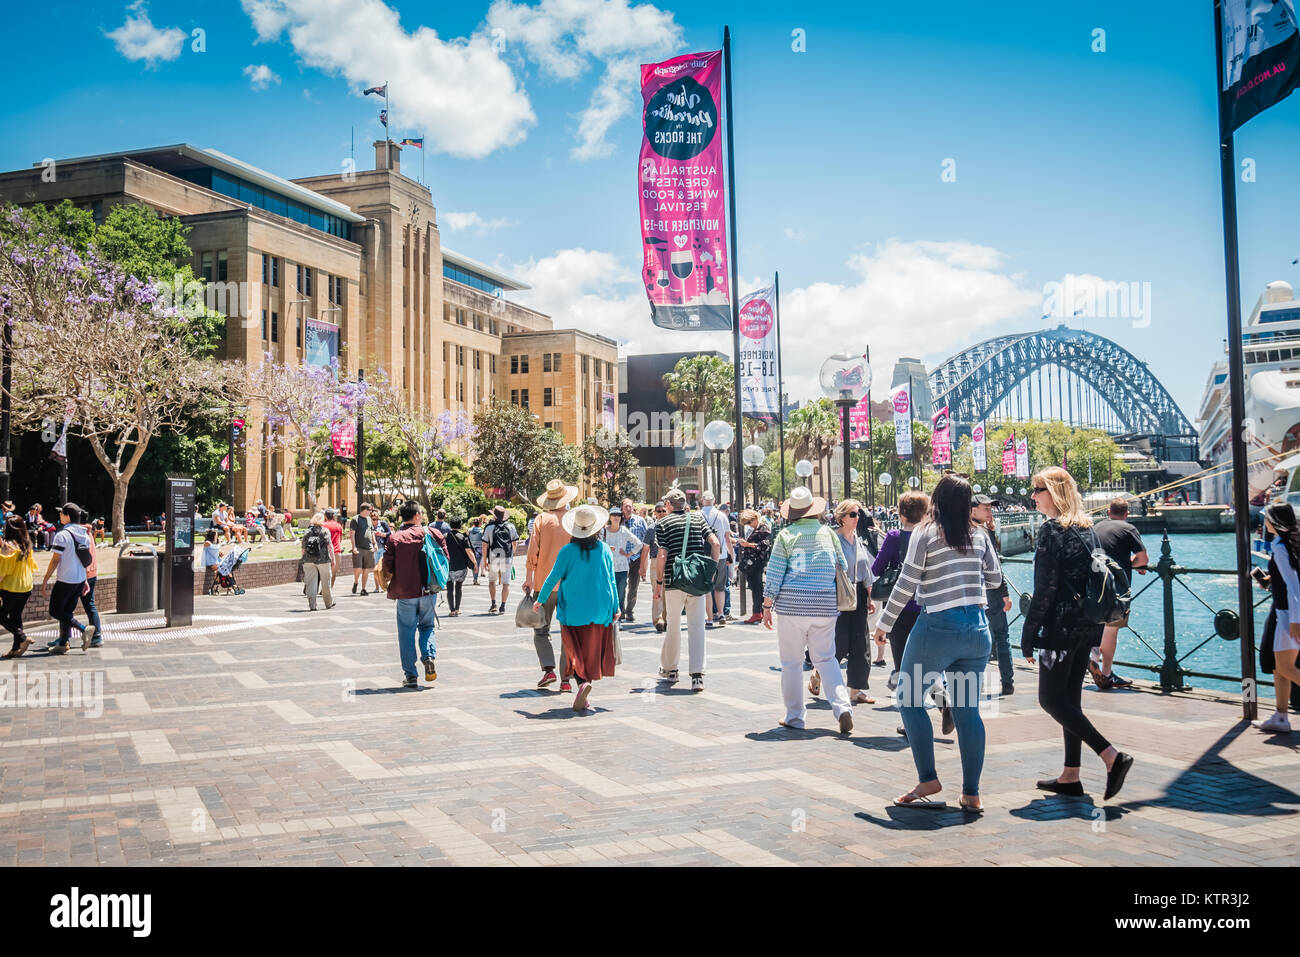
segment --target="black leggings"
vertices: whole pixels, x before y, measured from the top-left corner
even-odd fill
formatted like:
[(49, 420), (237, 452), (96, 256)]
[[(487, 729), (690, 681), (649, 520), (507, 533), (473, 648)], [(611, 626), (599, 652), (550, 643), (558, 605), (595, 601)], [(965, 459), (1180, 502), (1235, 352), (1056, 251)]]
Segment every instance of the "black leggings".
[(22, 621), (23, 609), (32, 592), (17, 593), (5, 590), (0, 590), (0, 625), (12, 633), (17, 640), (22, 640), (25, 636)]
[(751, 614), (761, 614), (763, 606), (763, 586), (764, 566), (760, 565), (748, 568), (745, 573), (746, 581), (753, 599)]
[(455, 572), (450, 576), (446, 588), (448, 605), (450, 611), (458, 611), (461, 605), (462, 595), (463, 577), (458, 579)]
[(1040, 668), (1038, 695), (1040, 705), (1046, 713), (1063, 727), (1065, 754), (1064, 767), (1077, 768), (1081, 763), (1081, 743), (1085, 741), (1099, 755), (1111, 746), (1108, 740), (1095, 728), (1084, 714), (1081, 707), (1081, 694), (1091, 650), (1091, 644), (1081, 643), (1064, 653), (1066, 657), (1056, 660), (1049, 668), (1044, 660), (1044, 655), (1062, 654), (1044, 649), (1038, 649)]
[(895, 620), (895, 624), (888, 634), (893, 662), (893, 669), (896, 673), (900, 670), (903, 653), (907, 639), (919, 615), (919, 610), (913, 610), (905, 607)]

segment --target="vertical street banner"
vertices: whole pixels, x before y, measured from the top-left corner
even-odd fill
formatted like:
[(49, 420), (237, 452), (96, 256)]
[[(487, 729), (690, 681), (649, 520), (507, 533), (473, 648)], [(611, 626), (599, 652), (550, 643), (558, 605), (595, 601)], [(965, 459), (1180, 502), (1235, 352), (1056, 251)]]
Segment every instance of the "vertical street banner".
[(1296, 0), (1222, 0), (1220, 8), (1223, 60), (1222, 117), (1226, 128), (1220, 132), (1226, 136), (1256, 115), (1290, 95), (1300, 81), (1300, 34), (1297, 30)]
[(612, 431), (616, 430), (617, 426), (617, 398), (616, 393), (602, 392), (602, 424), (605, 429)]
[(643, 135), (639, 158), (638, 185), (644, 258), (643, 277), (655, 326), (680, 330), (731, 330), (731, 320), (725, 227), (725, 195), (720, 120), (722, 52), (715, 51), (680, 56), (660, 63), (642, 65)]
[(891, 401), (894, 411), (895, 443), (895, 451), (900, 458), (912, 455), (911, 403), (910, 386), (906, 384), (897, 387), (891, 394)]
[(1005, 476), (1014, 476), (1016, 473), (1016, 444), (1014, 432), (1005, 439), (1002, 455), (1002, 474)]
[(1030, 470), (1027, 443), (1027, 439), (1021, 439), (1015, 443), (1015, 475), (1019, 478), (1030, 478)]
[(973, 471), (978, 472), (987, 472), (986, 422), (976, 422), (972, 430), (972, 443)]
[(331, 425), (331, 439), (332, 451), (335, 458), (343, 460), (354, 460), (356, 453), (356, 433), (355, 422), (351, 420), (337, 421)]
[(850, 445), (857, 443), (865, 444), (870, 441), (871, 434), (870, 427), (870, 399), (869, 395), (859, 400), (857, 404), (850, 409), (849, 424)]
[(779, 387), (778, 383), (774, 289), (770, 286), (750, 294), (742, 299), (739, 310), (741, 403), (743, 416), (774, 423), (780, 411)]
[(949, 407), (946, 405), (932, 414), (932, 465), (937, 466), (951, 464), (951, 445)]
[(339, 325), (311, 318), (304, 320), (304, 340), (303, 345), (304, 361), (306, 365), (328, 367), (337, 364), (339, 350)]

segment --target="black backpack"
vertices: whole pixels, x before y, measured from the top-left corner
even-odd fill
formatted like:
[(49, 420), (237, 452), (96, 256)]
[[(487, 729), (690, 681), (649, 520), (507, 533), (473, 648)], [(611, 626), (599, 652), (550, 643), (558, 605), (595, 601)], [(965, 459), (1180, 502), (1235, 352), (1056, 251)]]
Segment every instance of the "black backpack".
[(330, 562), (332, 548), (329, 533), (320, 526), (311, 526), (304, 539), (304, 551), (309, 562), (313, 564), (322, 564)]
[(1074, 592), (1081, 619), (1093, 625), (1105, 625), (1123, 618), (1128, 614), (1131, 599), (1129, 578), (1120, 565), (1103, 550), (1093, 532), (1091, 549), (1076, 528), (1073, 524), (1070, 529), (1089, 552), (1089, 565), (1083, 593)]
[(508, 523), (504, 520), (493, 524), (493, 533), (490, 551), (500, 551), (509, 556), (513, 554), (513, 542)]

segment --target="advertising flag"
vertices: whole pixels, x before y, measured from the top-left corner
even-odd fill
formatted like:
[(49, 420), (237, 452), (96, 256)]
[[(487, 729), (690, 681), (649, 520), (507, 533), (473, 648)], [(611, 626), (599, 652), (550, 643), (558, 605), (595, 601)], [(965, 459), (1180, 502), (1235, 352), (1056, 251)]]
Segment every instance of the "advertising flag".
[(850, 433), (850, 445), (857, 443), (866, 443), (870, 441), (870, 396), (864, 396), (857, 404), (850, 409), (849, 429)]
[(975, 424), (972, 430), (972, 451), (974, 472), (987, 472), (986, 423), (982, 421)]
[(1226, 136), (1250, 119), (1290, 95), (1300, 81), (1300, 34), (1297, 29), (1296, 0), (1222, 0), (1220, 10), (1222, 41), (1222, 113)]
[(334, 457), (339, 459), (350, 460), (355, 458), (356, 450), (356, 438), (355, 423), (350, 420), (336, 422), (331, 425), (331, 444)]
[(605, 429), (613, 431), (617, 429), (617, 398), (616, 393), (602, 392), (602, 424)]
[(339, 348), (339, 325), (307, 317), (304, 323), (304, 360), (307, 365), (328, 367), (337, 363)]
[(1019, 478), (1030, 478), (1029, 461), (1027, 443), (1027, 439), (1022, 439), (1016, 442), (1015, 453), (1015, 475)]
[(739, 312), (741, 403), (742, 415), (765, 421), (776, 421), (780, 408), (777, 360), (774, 288), (770, 286), (748, 295), (741, 300)]
[(951, 463), (951, 445), (949, 407), (946, 405), (932, 414), (932, 466), (946, 465)]
[(1002, 472), (1004, 476), (1014, 476), (1016, 473), (1016, 445), (1014, 432), (1005, 439), (1002, 456)]
[(894, 411), (894, 417), (896, 453), (899, 457), (911, 456), (913, 451), (912, 445), (910, 384), (897, 387), (891, 394), (891, 400)]
[(643, 135), (639, 158), (638, 185), (644, 256), (643, 277), (655, 325), (665, 328), (683, 330), (730, 330), (731, 324), (725, 221), (725, 198), (720, 121), (722, 51), (685, 55), (642, 67)]

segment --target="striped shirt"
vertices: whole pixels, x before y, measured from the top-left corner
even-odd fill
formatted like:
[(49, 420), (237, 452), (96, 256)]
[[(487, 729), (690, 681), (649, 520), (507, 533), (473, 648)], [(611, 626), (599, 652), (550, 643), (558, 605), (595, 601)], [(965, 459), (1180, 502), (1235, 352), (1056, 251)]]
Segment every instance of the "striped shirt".
[(673, 561), (682, 554), (683, 539), (689, 520), (689, 536), (686, 553), (712, 556), (709, 542), (717, 538), (702, 517), (696, 513), (674, 512), (657, 522), (655, 527), (658, 545), (662, 552), (666, 552), (665, 571), (665, 580), (671, 580)]
[(839, 614), (835, 580), (835, 567), (848, 568), (837, 534), (814, 518), (804, 518), (791, 523), (774, 537), (766, 572), (764, 598), (773, 598), (773, 608), (779, 614), (809, 617), (835, 617)]
[(987, 606), (986, 589), (997, 588), (1002, 580), (1000, 564), (989, 537), (973, 528), (971, 549), (959, 551), (948, 546), (943, 540), (940, 526), (936, 523), (927, 523), (916, 528), (912, 533), (901, 572), (877, 628), (889, 632), (907, 602), (914, 596), (924, 612), (930, 613), (968, 605)]

